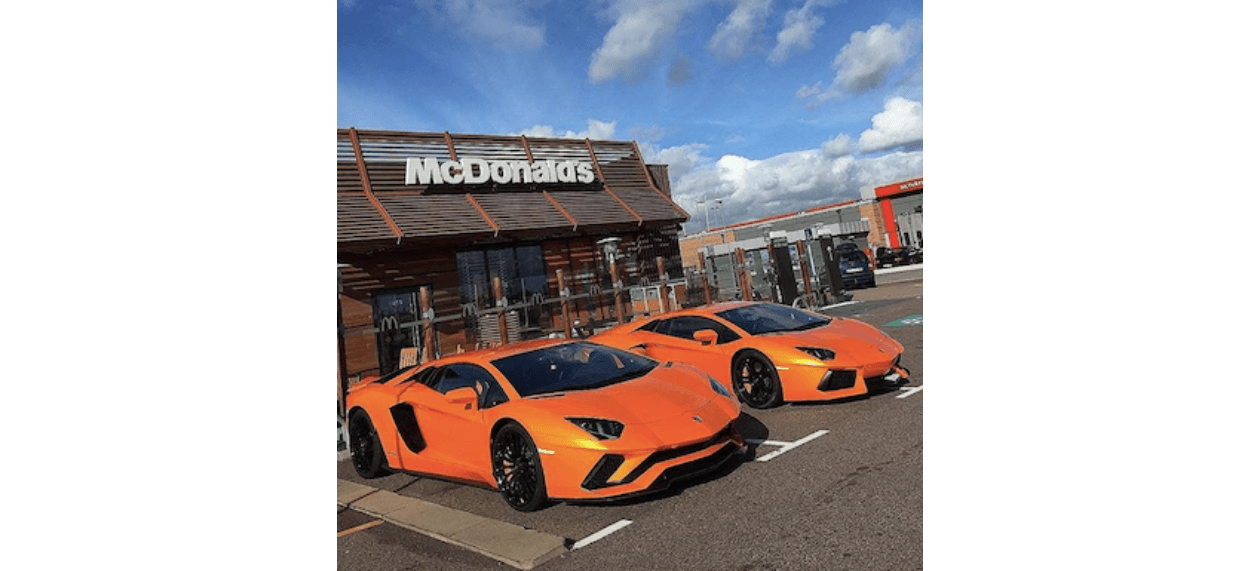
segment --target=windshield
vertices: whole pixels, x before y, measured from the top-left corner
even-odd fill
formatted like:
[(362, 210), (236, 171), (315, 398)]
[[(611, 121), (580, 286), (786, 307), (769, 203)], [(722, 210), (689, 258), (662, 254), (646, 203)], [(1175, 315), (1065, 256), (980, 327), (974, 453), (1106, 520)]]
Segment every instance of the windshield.
[(796, 331), (810, 329), (830, 323), (831, 318), (823, 317), (789, 307), (775, 304), (756, 304), (723, 311), (715, 314), (754, 335), (786, 331)]
[(839, 252), (839, 258), (845, 262), (864, 264), (868, 263), (865, 254), (859, 251), (853, 250), (848, 250)]
[(656, 361), (631, 353), (609, 347), (587, 343), (566, 343), (498, 359), (492, 362), (522, 397), (558, 392), (599, 388), (643, 376), (656, 367)]

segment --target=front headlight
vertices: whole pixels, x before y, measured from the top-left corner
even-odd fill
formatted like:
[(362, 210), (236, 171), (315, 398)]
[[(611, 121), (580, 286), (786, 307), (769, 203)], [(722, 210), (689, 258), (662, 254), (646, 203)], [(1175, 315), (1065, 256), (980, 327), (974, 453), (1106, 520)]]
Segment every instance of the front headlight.
[(724, 386), (711, 376), (709, 376), (708, 379), (710, 383), (711, 388), (717, 393), (725, 397), (730, 398), (732, 397), (731, 393)]
[(609, 440), (619, 438), (624, 428), (623, 424), (617, 421), (613, 420), (593, 418), (572, 418), (566, 417), (567, 420), (581, 428), (591, 435), (600, 440)]
[(797, 349), (808, 354), (816, 359), (823, 361), (829, 361), (835, 358), (835, 352), (829, 349), (813, 347), (797, 347)]

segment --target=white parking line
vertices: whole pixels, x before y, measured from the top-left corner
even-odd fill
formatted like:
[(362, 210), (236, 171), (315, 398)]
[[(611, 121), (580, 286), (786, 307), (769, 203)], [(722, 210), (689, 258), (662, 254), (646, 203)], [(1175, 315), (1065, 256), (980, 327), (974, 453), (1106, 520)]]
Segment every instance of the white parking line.
[(900, 390), (905, 392), (895, 397), (895, 398), (900, 399), (905, 398), (922, 390), (924, 386), (920, 385), (921, 386), (907, 387), (901, 387)]
[(577, 542), (572, 546), (571, 550), (576, 550), (586, 546), (615, 532), (631, 524), (633, 520), (625, 520), (623, 519)]
[(773, 440), (755, 439), (746, 439), (747, 443), (756, 445), (765, 444), (776, 446), (787, 446), (791, 444), (787, 442)]
[(829, 430), (819, 430), (809, 435), (796, 441), (788, 443), (784, 443), (769, 441), (762, 441), (762, 443), (769, 444), (780, 445), (780, 449), (760, 457), (756, 458), (757, 461), (766, 462), (790, 450), (800, 446), (812, 440), (827, 434)]

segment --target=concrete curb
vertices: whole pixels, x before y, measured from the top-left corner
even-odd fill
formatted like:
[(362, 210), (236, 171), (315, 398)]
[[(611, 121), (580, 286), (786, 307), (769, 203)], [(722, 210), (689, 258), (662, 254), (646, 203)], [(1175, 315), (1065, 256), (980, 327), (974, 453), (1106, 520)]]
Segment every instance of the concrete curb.
[(399, 526), (476, 552), (519, 569), (528, 570), (568, 551), (565, 538), (456, 510), (414, 498), (339, 479), (337, 494), (338, 505), (368, 514)]

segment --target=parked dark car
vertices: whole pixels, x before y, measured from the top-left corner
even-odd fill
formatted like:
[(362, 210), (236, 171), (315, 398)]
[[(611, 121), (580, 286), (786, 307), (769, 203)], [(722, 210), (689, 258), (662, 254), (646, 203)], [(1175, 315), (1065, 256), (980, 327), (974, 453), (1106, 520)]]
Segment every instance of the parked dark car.
[(914, 249), (903, 247), (891, 248), (885, 247), (879, 247), (876, 252), (877, 267), (890, 267), (907, 265), (922, 262), (920, 253), (917, 260)]
[(849, 288), (872, 287), (876, 286), (874, 271), (866, 254), (853, 243), (842, 243), (836, 249), (835, 256), (844, 287)]

